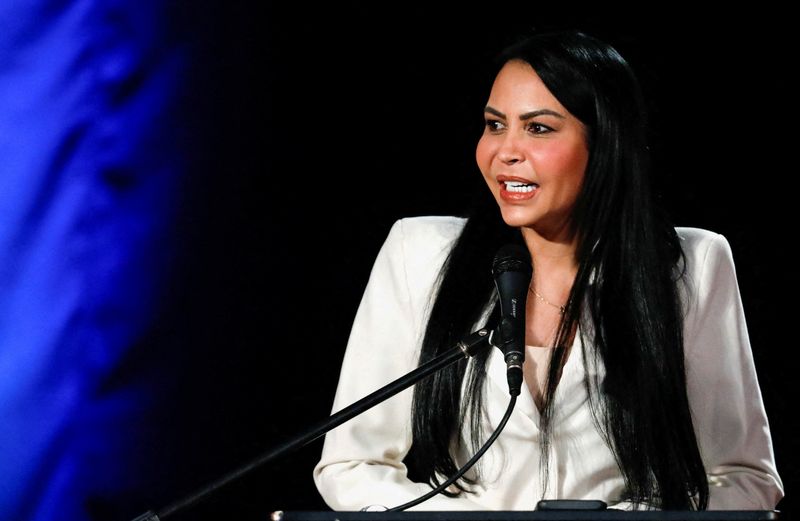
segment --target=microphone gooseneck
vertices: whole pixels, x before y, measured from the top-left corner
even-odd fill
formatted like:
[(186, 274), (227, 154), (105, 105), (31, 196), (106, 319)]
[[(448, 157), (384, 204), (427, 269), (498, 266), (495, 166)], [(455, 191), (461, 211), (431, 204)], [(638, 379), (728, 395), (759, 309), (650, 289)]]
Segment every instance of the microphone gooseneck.
[(524, 246), (516, 244), (506, 244), (499, 249), (493, 260), (492, 272), (498, 293), (501, 315), (501, 321), (496, 330), (492, 332), (490, 342), (503, 352), (507, 368), (507, 376), (510, 395), (515, 396), (520, 395), (523, 376), (522, 369), (525, 356), (524, 345), (525, 341), (526, 305), (528, 289), (533, 271), (529, 252)]

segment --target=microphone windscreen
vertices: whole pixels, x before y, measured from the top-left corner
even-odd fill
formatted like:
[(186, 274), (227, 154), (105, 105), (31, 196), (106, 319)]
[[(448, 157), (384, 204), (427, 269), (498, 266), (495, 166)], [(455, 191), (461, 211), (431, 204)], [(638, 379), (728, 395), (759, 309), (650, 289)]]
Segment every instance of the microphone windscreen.
[(509, 243), (502, 246), (497, 252), (494, 258), (492, 268), (492, 272), (494, 276), (510, 271), (513, 272), (532, 273), (531, 261), (529, 251), (523, 245)]

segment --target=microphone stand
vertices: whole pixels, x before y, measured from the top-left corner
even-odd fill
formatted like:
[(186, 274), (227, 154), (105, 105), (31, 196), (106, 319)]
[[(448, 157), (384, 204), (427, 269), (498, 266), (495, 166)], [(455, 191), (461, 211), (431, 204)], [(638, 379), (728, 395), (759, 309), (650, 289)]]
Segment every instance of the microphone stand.
[(488, 343), (490, 336), (488, 329), (481, 329), (472, 333), (447, 351), (425, 363), (412, 371), (370, 394), (313, 426), (304, 433), (261, 455), (188, 496), (169, 505), (158, 512), (149, 511), (137, 517), (132, 521), (159, 521), (204, 499), (225, 485), (259, 467), (285, 454), (301, 448), (336, 427), (391, 397), (414, 384), (423, 378), (453, 363), (463, 357), (469, 358), (475, 355), (481, 346)]

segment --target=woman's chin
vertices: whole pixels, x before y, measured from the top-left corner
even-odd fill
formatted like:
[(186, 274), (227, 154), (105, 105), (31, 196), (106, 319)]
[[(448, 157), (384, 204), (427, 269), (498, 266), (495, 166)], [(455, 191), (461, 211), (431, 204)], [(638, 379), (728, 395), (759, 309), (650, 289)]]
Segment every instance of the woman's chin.
[(501, 208), (501, 215), (504, 221), (508, 226), (517, 228), (519, 227), (532, 226), (535, 222), (527, 212), (521, 212), (516, 209)]

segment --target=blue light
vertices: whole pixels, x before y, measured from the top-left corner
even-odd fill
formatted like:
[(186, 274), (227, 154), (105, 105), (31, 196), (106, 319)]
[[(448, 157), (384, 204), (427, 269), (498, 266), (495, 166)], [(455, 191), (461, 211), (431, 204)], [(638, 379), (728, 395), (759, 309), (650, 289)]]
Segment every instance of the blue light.
[(188, 52), (170, 35), (166, 3), (153, 0), (48, 2), (42, 1), (0, 3), (0, 295), (0, 515), (1, 519), (78, 521), (89, 519), (93, 503), (145, 485), (136, 448), (153, 441), (154, 432), (130, 425), (146, 421), (157, 401), (155, 388), (144, 381), (115, 386), (115, 374), (158, 316), (164, 281), (176, 255), (170, 224), (175, 220), (175, 201), (185, 166), (179, 143), (180, 121), (176, 106), (183, 84)]

